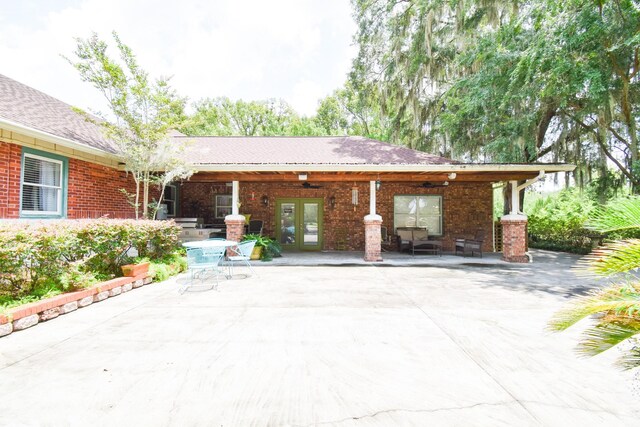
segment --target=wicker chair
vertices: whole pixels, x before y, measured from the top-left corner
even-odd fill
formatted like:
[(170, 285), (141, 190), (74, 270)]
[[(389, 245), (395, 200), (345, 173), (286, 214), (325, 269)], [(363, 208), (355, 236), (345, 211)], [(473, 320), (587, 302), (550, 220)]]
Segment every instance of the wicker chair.
[(455, 238), (455, 250), (456, 256), (460, 251), (463, 257), (469, 254), (473, 257), (474, 253), (478, 253), (482, 259), (482, 247), (484, 239), (485, 234), (484, 230), (480, 229), (476, 231), (474, 238), (468, 239), (470, 238)]

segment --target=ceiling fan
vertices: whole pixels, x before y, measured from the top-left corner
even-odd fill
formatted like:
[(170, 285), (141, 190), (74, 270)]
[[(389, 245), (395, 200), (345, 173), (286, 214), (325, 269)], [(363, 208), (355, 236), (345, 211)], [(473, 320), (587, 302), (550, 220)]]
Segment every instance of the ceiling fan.
[(305, 188), (312, 189), (318, 189), (323, 187), (319, 185), (314, 185), (308, 182), (305, 182), (301, 185)]
[(442, 182), (444, 183), (436, 183), (428, 182), (424, 182), (420, 185), (417, 187), (426, 188), (432, 188), (447, 187), (449, 186), (449, 182), (447, 181)]

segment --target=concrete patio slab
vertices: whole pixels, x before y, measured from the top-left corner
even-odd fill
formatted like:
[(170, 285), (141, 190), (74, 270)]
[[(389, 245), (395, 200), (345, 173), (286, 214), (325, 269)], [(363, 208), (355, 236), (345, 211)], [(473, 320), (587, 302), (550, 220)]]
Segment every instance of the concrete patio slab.
[(4, 387), (0, 425), (101, 425), (346, 426), (435, 425), (486, 426), (541, 425), (556, 426), (636, 425), (640, 416), (640, 408), (633, 393), (633, 373), (616, 371), (610, 364), (614, 353), (581, 360), (572, 351), (581, 327), (557, 335), (544, 330), (550, 315), (571, 297), (594, 286), (593, 281), (579, 279), (569, 269), (577, 258), (539, 251), (540, 264), (514, 267), (501, 265), (411, 266), (387, 268), (375, 265), (308, 267), (261, 265), (255, 277), (221, 281), (218, 291), (178, 293), (176, 280), (147, 286), (0, 339), (0, 382)]

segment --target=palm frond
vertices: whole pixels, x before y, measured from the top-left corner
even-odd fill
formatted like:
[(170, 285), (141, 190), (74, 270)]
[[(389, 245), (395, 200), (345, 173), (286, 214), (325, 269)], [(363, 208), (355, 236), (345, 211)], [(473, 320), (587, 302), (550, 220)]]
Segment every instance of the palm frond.
[(591, 217), (584, 227), (604, 233), (609, 232), (640, 228), (640, 197), (629, 197), (615, 200), (605, 207), (598, 210), (591, 214)]
[(607, 243), (603, 246), (594, 250), (580, 261), (578, 265), (584, 270), (605, 276), (627, 272), (636, 269), (640, 266), (640, 239), (629, 239), (627, 240), (620, 240)]
[(593, 356), (601, 353), (640, 333), (640, 323), (636, 322), (627, 324), (613, 323), (601, 323), (593, 327), (587, 329), (584, 333), (581, 341), (577, 347), (577, 351), (586, 356)]
[(640, 366), (640, 344), (637, 339), (632, 339), (635, 341), (635, 345), (629, 349), (616, 361), (615, 365), (620, 368), (626, 370), (635, 368)]
[(612, 313), (627, 313), (629, 316), (637, 318), (640, 311), (640, 281), (635, 283), (622, 285), (613, 285), (591, 294), (577, 299), (568, 306), (556, 313), (549, 322), (549, 328), (558, 331), (564, 330), (586, 317), (590, 315)]

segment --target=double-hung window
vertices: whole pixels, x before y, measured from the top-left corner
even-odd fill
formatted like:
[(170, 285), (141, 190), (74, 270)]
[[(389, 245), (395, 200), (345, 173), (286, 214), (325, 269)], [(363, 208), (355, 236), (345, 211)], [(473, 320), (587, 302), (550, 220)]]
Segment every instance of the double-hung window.
[(65, 191), (67, 162), (65, 158), (47, 153), (24, 149), (22, 161), (21, 180), (21, 216), (26, 217), (30, 216), (43, 217), (65, 217)]
[(416, 227), (427, 228), (429, 235), (441, 236), (443, 234), (442, 229), (442, 196), (438, 195), (396, 195), (394, 198), (394, 229), (401, 227)]

